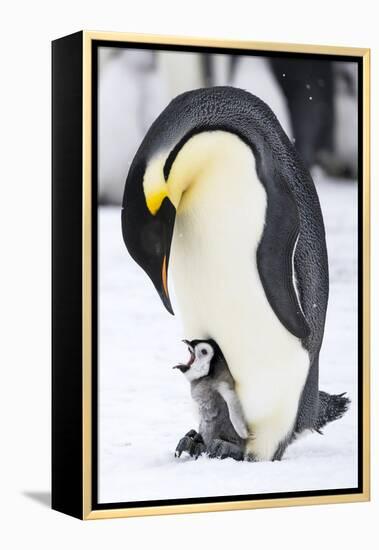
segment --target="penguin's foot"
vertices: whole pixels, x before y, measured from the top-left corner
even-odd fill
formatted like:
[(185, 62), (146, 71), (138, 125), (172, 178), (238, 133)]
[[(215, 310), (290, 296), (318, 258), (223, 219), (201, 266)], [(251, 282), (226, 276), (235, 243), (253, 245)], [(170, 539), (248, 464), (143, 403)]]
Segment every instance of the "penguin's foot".
[(207, 447), (207, 453), (210, 458), (218, 458), (222, 459), (229, 458), (233, 458), (234, 460), (241, 461), (244, 459), (244, 454), (242, 449), (237, 445), (233, 443), (219, 439), (213, 439)]
[(194, 430), (190, 430), (184, 437), (180, 439), (175, 451), (175, 456), (179, 458), (183, 452), (187, 452), (191, 457), (195, 457), (196, 460), (201, 454), (205, 452), (205, 445), (202, 436)]
[(250, 452), (245, 455), (244, 459), (249, 462), (256, 462), (258, 461), (254, 454)]

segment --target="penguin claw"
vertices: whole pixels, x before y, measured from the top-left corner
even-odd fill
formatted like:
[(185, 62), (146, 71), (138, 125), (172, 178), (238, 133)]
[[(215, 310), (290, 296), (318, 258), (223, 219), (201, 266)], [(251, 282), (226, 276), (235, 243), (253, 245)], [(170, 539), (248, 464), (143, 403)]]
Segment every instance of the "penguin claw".
[(175, 453), (175, 457), (180, 458), (183, 452), (188, 452), (186, 453), (190, 454), (190, 451), (193, 444), (193, 440), (189, 437), (187, 436), (183, 436), (185, 437), (181, 438), (176, 448)]
[(196, 461), (206, 450), (204, 443), (200, 442), (196, 442), (193, 448), (193, 452), (192, 457), (193, 455)]
[(205, 446), (201, 435), (194, 430), (190, 430), (179, 442), (174, 453), (175, 457), (180, 458), (183, 452), (187, 452), (190, 456), (196, 459), (205, 451)]

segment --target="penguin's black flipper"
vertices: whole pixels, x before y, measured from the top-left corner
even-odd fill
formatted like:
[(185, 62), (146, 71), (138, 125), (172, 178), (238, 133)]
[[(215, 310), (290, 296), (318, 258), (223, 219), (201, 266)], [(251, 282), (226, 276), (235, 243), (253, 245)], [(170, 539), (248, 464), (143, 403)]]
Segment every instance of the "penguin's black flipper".
[(274, 312), (285, 327), (294, 335), (299, 338), (304, 339), (310, 335), (310, 329), (304, 314), (296, 288), (296, 275), (295, 271), (296, 255), (296, 247), (300, 231), (300, 222), (298, 208), (285, 178), (281, 173), (281, 168), (278, 160), (267, 147), (263, 147), (260, 155), (257, 159), (257, 173), (259, 178), (264, 184), (268, 197), (265, 228), (257, 252), (257, 264), (259, 273), (266, 296)]
[(322, 428), (329, 423), (339, 419), (345, 414), (348, 409), (351, 402), (349, 398), (345, 397), (345, 393), (336, 395), (332, 395), (322, 391), (319, 391), (319, 409), (314, 428), (317, 432), (321, 433)]

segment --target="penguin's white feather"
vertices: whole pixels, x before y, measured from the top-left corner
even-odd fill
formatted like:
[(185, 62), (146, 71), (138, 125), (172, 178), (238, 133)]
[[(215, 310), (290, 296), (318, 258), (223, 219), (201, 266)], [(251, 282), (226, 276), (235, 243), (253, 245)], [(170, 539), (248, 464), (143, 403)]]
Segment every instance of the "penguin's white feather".
[(228, 384), (222, 382), (218, 387), (218, 392), (223, 398), (227, 405), (229, 413), (230, 420), (235, 430), (239, 436), (243, 439), (248, 439), (249, 433), (245, 423), (242, 408), (236, 393)]
[(299, 237), (299, 235), (298, 234), (292, 253), (292, 263), (291, 261), (292, 269), (292, 282), (296, 296), (298, 304), (300, 309), (304, 316), (304, 312), (301, 304), (298, 287), (297, 284), (296, 274), (295, 265), (295, 254), (298, 241)]

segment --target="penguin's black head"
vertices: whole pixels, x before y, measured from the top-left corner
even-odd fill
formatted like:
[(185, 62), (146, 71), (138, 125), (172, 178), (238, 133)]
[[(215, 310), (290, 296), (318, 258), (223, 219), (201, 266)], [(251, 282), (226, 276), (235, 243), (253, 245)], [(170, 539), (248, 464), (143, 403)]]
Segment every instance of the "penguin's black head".
[(144, 180), (146, 172), (146, 163), (137, 156), (132, 165), (127, 178), (124, 195), (122, 215), (122, 231), (124, 241), (131, 256), (145, 271), (153, 283), (166, 309), (173, 314), (168, 288), (168, 268), (172, 238), (174, 227), (176, 211), (174, 207), (167, 196), (159, 197), (145, 194), (144, 187)]
[(207, 353), (212, 352), (212, 357), (219, 358), (222, 354), (221, 350), (217, 343), (214, 339), (208, 338), (210, 339), (194, 339), (190, 341), (186, 340), (182, 341), (187, 344), (191, 348), (199, 351), (201, 355), (207, 355)]
[(195, 180), (209, 158), (207, 148), (200, 145), (184, 149), (186, 144), (202, 132), (219, 128), (220, 124), (210, 121), (210, 110), (217, 107), (218, 103), (216, 96), (221, 100), (227, 95), (228, 88), (196, 90), (182, 94), (173, 100), (155, 121), (148, 131), (136, 154), (130, 167), (125, 186), (122, 214), (122, 229), (125, 245), (133, 258), (150, 277), (168, 312), (173, 313), (168, 291), (168, 272), (170, 251), (177, 209), (185, 191)]
[(221, 350), (214, 340), (210, 339), (204, 340), (194, 339), (196, 340), (182, 340), (187, 346), (190, 353), (189, 361), (185, 364), (179, 364), (172, 368), (179, 369), (190, 381), (198, 379), (212, 374), (213, 366), (213, 362), (218, 358), (221, 353)]

